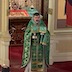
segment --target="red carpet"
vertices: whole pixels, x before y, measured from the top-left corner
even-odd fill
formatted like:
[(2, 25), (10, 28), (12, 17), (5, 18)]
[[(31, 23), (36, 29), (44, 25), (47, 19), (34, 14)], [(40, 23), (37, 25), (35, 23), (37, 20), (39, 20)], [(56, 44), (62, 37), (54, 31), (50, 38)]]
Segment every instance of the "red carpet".
[[(22, 51), (23, 47), (21, 46), (22, 47), (17, 46), (19, 47), (12, 47), (8, 48), (11, 50), (9, 50), (10, 60), (10, 71), (13, 72), (24, 72), (24, 69), (21, 69), (21, 63), (22, 55)], [(48, 71), (49, 72), (72, 72), (72, 62), (61, 62), (59, 63), (55, 63), (51, 66), (49, 66)]]
[(24, 70), (25, 69), (21, 69), (21, 65), (22, 57), (23, 46), (19, 47), (21, 46), (12, 46), (14, 47), (10, 47), (9, 50), (9, 54), (10, 64), (10, 68), (11, 72), (23, 72)]

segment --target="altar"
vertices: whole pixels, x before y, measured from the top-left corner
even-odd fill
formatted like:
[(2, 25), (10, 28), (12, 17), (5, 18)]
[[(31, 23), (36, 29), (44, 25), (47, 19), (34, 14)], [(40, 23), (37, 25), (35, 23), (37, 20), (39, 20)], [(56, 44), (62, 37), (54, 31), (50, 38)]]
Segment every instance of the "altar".
[[(31, 9), (30, 7), (29, 11), (23, 10), (10, 10), (9, 19), (9, 32), (11, 36), (10, 46), (23, 45), (23, 41), (24, 43), (23, 39), (24, 40), (23, 36), (24, 38), (24, 32), (26, 28), (28, 23), (32, 17), (33, 13), (38, 12), (34, 9)], [(31, 12), (32, 11), (34, 12)]]
[(23, 42), (24, 32), (30, 19), (32, 18), (28, 17), (17, 17), (15, 18), (9, 18), (9, 32), (11, 36), (10, 46), (23, 45)]
[(35, 12), (39, 12), (34, 8), (33, 4), (31, 7), (25, 7), (24, 9), (14, 8), (11, 9), (10, 8), (8, 17), (9, 21), (9, 32), (11, 36), (10, 46), (14, 46), (23, 45), (24, 41), (23, 42), (24, 38), (23, 39), (24, 35), (24, 32), (26, 28), (28, 23), (32, 17)]

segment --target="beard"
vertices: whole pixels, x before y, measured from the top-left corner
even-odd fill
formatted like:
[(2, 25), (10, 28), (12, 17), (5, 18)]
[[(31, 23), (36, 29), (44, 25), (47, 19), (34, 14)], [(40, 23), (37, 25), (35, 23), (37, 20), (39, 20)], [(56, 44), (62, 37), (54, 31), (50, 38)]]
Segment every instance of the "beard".
[(37, 25), (40, 21), (41, 20), (36, 20)]

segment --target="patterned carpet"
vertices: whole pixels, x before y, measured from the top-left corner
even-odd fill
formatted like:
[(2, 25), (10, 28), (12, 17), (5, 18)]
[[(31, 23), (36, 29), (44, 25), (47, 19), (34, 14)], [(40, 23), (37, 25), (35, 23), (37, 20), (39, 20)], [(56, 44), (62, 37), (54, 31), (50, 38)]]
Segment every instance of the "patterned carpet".
[[(23, 47), (10, 47), (10, 52), (9, 50), (10, 54), (9, 53), (10, 57), (10, 72), (24, 72), (24, 69), (21, 69), (21, 63), (22, 59), (21, 61), (22, 57), (22, 53), (23, 49), (22, 51)], [(72, 62), (60, 62), (58, 63), (54, 63), (53, 65), (48, 67), (48, 72), (72, 72)]]

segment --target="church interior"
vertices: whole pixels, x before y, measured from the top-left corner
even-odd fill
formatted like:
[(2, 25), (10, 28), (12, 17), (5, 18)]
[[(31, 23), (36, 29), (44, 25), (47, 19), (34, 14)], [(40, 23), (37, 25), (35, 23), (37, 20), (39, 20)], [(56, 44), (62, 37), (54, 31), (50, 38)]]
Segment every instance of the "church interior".
[(22, 56), (23, 49), (24, 37), (24, 33), (28, 23), (32, 17), (35, 12), (41, 13), (40, 14), (40, 16), (42, 20), (43, 20), (47, 27), (50, 33), (50, 47), (49, 62), (49, 66), (47, 70), (47, 72), (72, 72), (72, 1), (70, 0), (7, 0), (9, 1), (5, 0), (0, 0), (0, 14), (1, 12), (0, 17), (0, 72), (2, 71), (2, 67), (8, 68), (7, 67), (11, 68), (10, 69), (10, 72), (24, 72), (24, 68), (21, 68)]

